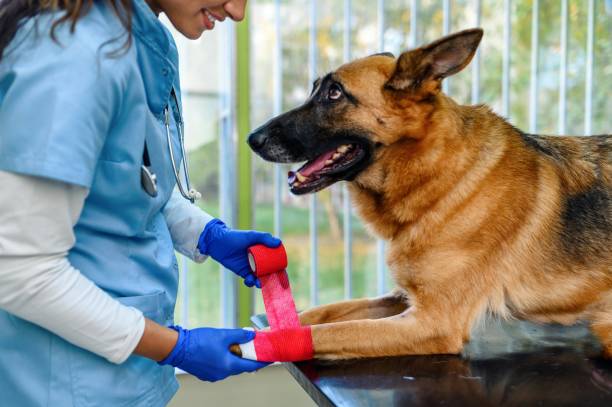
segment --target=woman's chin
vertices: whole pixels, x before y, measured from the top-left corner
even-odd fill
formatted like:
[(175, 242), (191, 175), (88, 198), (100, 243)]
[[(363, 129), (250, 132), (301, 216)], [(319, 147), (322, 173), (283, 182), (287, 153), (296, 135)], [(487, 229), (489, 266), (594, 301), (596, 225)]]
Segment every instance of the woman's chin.
[(205, 31), (209, 31), (205, 27), (197, 26), (193, 25), (195, 26), (186, 27), (178, 29), (179, 32), (184, 36), (189, 39), (194, 40), (198, 39), (202, 36)]
[[(185, 18), (168, 18), (176, 30), (180, 32), (184, 36), (189, 39), (194, 40), (200, 38), (205, 31), (210, 31), (210, 29), (206, 23), (198, 17), (200, 16), (198, 13), (197, 17)], [(214, 28), (214, 25), (211, 26)]]

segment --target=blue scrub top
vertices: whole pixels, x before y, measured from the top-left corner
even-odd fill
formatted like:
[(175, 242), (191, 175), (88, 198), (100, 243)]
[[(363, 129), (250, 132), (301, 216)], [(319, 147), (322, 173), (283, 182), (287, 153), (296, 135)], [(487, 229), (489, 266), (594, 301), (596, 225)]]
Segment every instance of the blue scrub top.
[[(68, 24), (60, 25), (56, 32), (58, 44), (49, 37), (50, 24), (60, 14), (44, 13), (28, 21), (19, 31), (0, 62), (0, 170), (39, 176), (87, 187), (90, 191), (75, 229), (76, 243), (68, 259), (83, 274), (122, 303), (141, 309), (145, 316), (161, 324), (172, 324), (177, 289), (178, 269), (168, 228), (161, 211), (175, 185), (162, 118), (164, 108), (170, 101), (173, 86), (180, 99), (177, 49), (171, 36), (143, 0), (134, 0), (132, 45), (126, 52), (120, 49), (126, 37), (118, 19), (104, 2), (96, 1), (71, 34)], [(133, 356), (121, 365), (115, 365), (96, 355), (75, 346), (40, 327), (0, 310), (0, 404), (10, 406), (165, 406), (178, 387), (172, 367), (162, 367), (150, 359)], [(145, 138), (153, 169), (158, 178), (159, 195), (152, 199), (141, 187), (140, 176)], [(175, 153), (179, 152), (175, 123), (176, 116), (172, 116), (171, 127)], [(107, 54), (119, 50), (118, 57)]]

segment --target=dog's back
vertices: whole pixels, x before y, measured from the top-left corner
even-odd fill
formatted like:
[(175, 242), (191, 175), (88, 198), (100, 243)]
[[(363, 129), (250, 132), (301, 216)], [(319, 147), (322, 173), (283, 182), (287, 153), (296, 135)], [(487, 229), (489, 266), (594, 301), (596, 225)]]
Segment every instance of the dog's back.
[(555, 168), (561, 183), (560, 187), (563, 195), (559, 228), (558, 232), (564, 254), (568, 260), (580, 264), (590, 263), (595, 265), (600, 262), (607, 264), (607, 271), (612, 274), (612, 266), (610, 262), (612, 255), (612, 135), (584, 137), (564, 137), (521, 134), (525, 143)]

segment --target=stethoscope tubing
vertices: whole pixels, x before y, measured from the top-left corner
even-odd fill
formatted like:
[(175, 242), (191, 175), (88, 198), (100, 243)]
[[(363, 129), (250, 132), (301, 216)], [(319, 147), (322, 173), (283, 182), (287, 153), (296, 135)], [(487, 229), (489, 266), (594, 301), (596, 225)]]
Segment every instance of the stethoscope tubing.
[[(164, 108), (164, 122), (166, 133), (166, 139), (170, 156), (173, 171), (178, 189), (183, 197), (193, 203), (202, 196), (200, 193), (191, 187), (186, 153), (184, 140), (183, 121), (177, 97), (173, 87), (171, 92), (177, 110), (176, 125), (182, 157), (182, 165), (185, 176), (185, 186), (181, 180), (180, 170), (177, 166), (173, 147), (172, 146), (172, 139), (170, 129), (170, 103)], [(156, 176), (150, 167), (150, 163), (146, 163), (142, 166), (141, 173), (141, 182), (144, 189), (151, 197), (157, 196), (157, 183)], [(146, 140), (145, 142), (145, 153), (146, 151)]]

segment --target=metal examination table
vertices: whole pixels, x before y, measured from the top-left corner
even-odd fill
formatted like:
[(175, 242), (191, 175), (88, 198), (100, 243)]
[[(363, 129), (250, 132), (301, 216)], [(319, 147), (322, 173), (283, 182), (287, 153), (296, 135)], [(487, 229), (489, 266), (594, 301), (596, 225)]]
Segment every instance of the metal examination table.
[[(612, 361), (606, 361), (599, 356), (600, 346), (585, 326), (564, 327), (553, 325), (539, 325), (518, 321), (501, 323), (494, 321), (477, 330), (461, 356), (439, 355), (367, 359), (337, 362), (324, 362), (314, 361), (285, 364), (289, 372), (316, 403), (322, 406), (518, 406), (599, 406), (612, 407)], [(266, 315), (258, 315), (251, 318), (256, 327), (267, 327)]]

